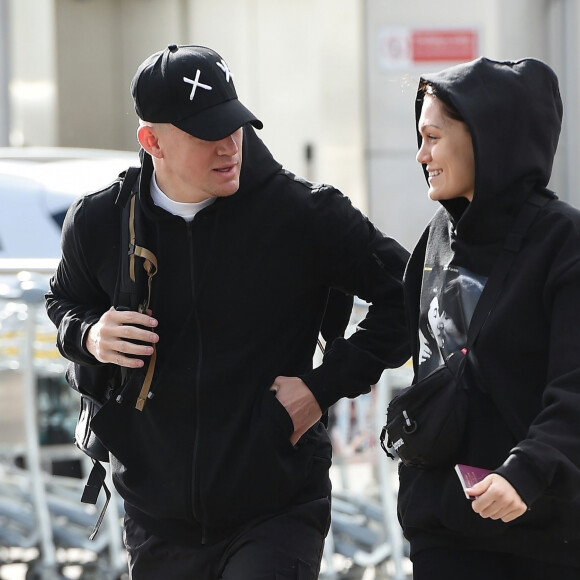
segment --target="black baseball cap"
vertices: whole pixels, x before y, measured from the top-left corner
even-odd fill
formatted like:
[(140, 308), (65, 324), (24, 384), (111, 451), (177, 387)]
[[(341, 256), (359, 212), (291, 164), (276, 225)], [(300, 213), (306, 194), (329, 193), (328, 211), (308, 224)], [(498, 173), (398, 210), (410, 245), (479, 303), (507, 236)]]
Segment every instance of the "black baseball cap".
[(137, 115), (141, 120), (153, 123), (169, 123), (198, 138), (213, 141), (222, 139), (233, 133), (242, 126), (249, 123), (259, 130), (264, 125), (238, 100), (232, 74), (223, 58), (213, 50), (202, 46), (186, 45), (169, 45), (166, 49), (153, 54), (140, 65), (131, 83), (131, 90)]

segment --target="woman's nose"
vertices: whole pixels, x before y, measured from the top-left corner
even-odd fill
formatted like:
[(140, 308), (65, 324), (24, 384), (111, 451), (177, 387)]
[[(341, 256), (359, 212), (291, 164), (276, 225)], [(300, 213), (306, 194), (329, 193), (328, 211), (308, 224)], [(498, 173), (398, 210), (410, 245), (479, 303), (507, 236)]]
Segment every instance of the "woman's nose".
[(430, 155), (424, 141), (422, 141), (421, 145), (416, 155), (416, 159), (419, 163), (423, 164), (427, 163), (428, 160)]

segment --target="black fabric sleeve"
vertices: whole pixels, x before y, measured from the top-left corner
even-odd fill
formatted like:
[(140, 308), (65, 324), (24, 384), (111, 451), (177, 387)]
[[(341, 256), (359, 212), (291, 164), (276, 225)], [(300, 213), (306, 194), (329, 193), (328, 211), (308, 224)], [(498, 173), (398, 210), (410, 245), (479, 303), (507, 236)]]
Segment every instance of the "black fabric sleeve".
[[(85, 339), (90, 328), (112, 304), (112, 293), (114, 289), (118, 264), (118, 259), (113, 258), (118, 242), (118, 236), (110, 238), (118, 224), (115, 218), (118, 213), (114, 204), (97, 204), (95, 196), (84, 196), (69, 208), (63, 225), (62, 240), (62, 256), (56, 271), (51, 280), (49, 290), (46, 296), (46, 307), (48, 315), (57, 328), (57, 345), (60, 352), (66, 359), (79, 364), (101, 364), (85, 349)], [(93, 212), (90, 222), (87, 218), (88, 206), (95, 207), (96, 204), (104, 207), (97, 212)], [(99, 278), (109, 281), (108, 288), (104, 288)], [(98, 275), (105, 272), (104, 276)]]
[(352, 206), (350, 200), (333, 188), (326, 188), (316, 192), (316, 202), (321, 208), (315, 213), (320, 216), (318, 245), (321, 267), (326, 273), (329, 286), (349, 295), (355, 295), (369, 304), (367, 316), (359, 324), (356, 332), (350, 338), (336, 338), (327, 349), (321, 365), (301, 377), (314, 394), (321, 408), (325, 410), (342, 397), (353, 397), (366, 392), (377, 382), (385, 368), (397, 368), (410, 358), (410, 345), (405, 317), (402, 280), (405, 267), (409, 254), (400, 244), (382, 234), (361, 212)]

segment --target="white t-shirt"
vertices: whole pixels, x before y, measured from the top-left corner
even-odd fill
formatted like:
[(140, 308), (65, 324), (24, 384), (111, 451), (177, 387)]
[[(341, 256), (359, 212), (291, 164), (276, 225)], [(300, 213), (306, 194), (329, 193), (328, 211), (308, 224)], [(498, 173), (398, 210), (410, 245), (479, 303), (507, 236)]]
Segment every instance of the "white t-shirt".
[(187, 222), (192, 221), (197, 213), (214, 202), (216, 198), (212, 197), (200, 202), (178, 202), (171, 199), (159, 188), (156, 179), (155, 172), (153, 172), (150, 188), (151, 197), (155, 205), (165, 210), (174, 215), (182, 217)]

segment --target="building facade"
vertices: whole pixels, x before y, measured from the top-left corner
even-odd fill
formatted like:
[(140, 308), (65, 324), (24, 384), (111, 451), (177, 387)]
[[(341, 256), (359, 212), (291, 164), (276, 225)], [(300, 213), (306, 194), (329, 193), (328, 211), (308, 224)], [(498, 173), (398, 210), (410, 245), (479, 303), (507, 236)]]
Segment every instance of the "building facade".
[(426, 184), (415, 160), (416, 146), (413, 107), (414, 93), (419, 75), (480, 54), (500, 60), (533, 56), (549, 62), (561, 79), (566, 120), (552, 186), (562, 198), (580, 205), (580, 195), (573, 190), (572, 172), (579, 152), (575, 137), (579, 133), (578, 98), (579, 11), (576, 0), (440, 0), (435, 5), (427, 0), (163, 0), (0, 0), (0, 141), (16, 145), (53, 145), (137, 150), (136, 121), (128, 86), (137, 66), (147, 55), (172, 43), (207, 44), (224, 56), (235, 76), (236, 87), (242, 99), (264, 122), (263, 139), (286, 168), (314, 180), (332, 183), (353, 199), (384, 231), (411, 247), (435, 208), (426, 198)]

